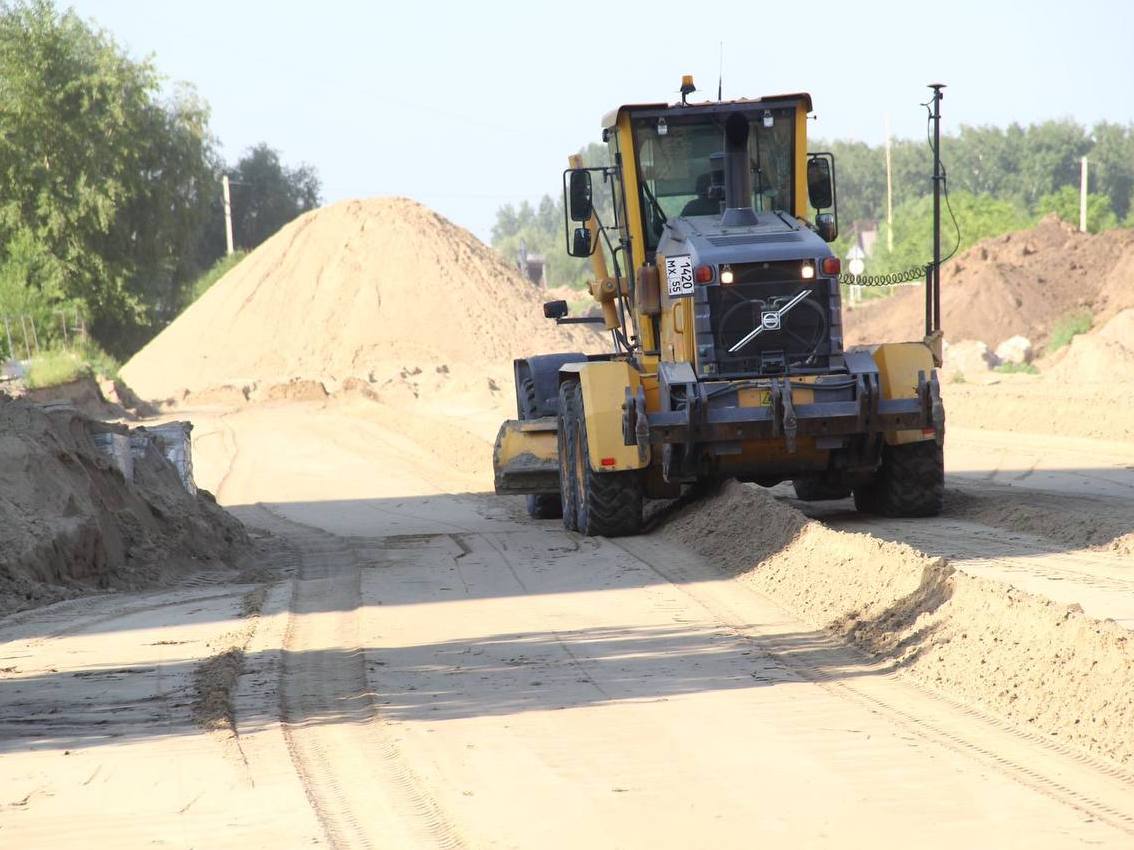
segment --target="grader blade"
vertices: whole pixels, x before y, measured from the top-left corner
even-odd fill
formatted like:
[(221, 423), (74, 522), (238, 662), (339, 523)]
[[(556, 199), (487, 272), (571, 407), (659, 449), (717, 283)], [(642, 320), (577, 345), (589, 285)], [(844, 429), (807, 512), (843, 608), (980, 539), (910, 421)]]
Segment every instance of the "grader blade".
[(557, 421), (555, 417), (544, 417), (525, 421), (509, 420), (502, 424), (495, 443), (493, 460), (494, 466), (495, 490), (497, 494), (559, 494), (559, 470), (557, 444)]

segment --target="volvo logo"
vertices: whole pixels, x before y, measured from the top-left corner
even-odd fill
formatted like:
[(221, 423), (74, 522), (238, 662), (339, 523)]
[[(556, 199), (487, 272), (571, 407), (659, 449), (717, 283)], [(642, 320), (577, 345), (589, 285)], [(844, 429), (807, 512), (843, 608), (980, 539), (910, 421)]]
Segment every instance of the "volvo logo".
[(781, 329), (783, 317), (786, 315), (809, 295), (809, 290), (803, 290), (792, 297), (776, 309), (772, 310), (762, 310), (760, 324), (734, 345), (728, 349), (730, 354), (735, 354), (754, 340), (765, 331), (777, 331)]

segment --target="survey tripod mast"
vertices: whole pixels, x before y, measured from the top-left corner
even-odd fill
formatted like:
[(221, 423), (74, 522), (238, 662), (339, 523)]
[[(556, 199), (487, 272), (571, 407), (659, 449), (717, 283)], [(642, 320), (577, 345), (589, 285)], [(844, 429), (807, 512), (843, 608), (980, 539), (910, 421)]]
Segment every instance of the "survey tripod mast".
[(940, 331), (941, 325), (940, 284), (941, 249), (941, 203), (942, 187), (945, 179), (940, 156), (940, 105), (945, 84), (935, 83), (928, 85), (933, 92), (931, 100), (928, 104), (932, 126), (933, 150), (933, 260), (926, 273), (926, 335), (929, 336)]

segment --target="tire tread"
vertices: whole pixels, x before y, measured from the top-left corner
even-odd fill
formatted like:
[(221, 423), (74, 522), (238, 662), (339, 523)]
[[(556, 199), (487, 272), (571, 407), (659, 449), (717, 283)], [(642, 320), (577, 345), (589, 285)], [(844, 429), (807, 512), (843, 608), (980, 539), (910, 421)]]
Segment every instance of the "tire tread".
[(887, 444), (883, 448), (882, 463), (872, 482), (854, 489), (855, 506), (859, 511), (894, 517), (929, 517), (938, 515), (943, 508), (944, 494), (944, 468), (942, 447), (934, 440), (892, 446)]

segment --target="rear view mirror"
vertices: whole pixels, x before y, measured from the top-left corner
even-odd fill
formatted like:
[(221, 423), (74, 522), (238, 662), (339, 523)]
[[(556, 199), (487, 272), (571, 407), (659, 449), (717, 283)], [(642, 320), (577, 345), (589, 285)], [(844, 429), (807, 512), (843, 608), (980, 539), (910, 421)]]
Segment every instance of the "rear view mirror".
[(568, 306), (566, 300), (556, 300), (545, 302), (543, 306), (543, 310), (545, 318), (558, 320), (567, 316), (568, 312)]
[(813, 157), (808, 160), (807, 167), (807, 179), (809, 200), (812, 207), (817, 210), (829, 209), (833, 204), (833, 190), (831, 168), (828, 160), (820, 157)]
[(574, 257), (587, 257), (591, 255), (593, 248), (590, 229), (583, 227), (579, 227), (574, 230), (570, 253), (569, 254)]
[(589, 171), (579, 169), (570, 172), (569, 185), (569, 214), (572, 221), (579, 222), (586, 222), (591, 218), (593, 211), (593, 200), (591, 175)]
[(816, 231), (825, 242), (829, 243), (834, 242), (838, 235), (837, 221), (834, 215), (829, 213), (821, 213), (816, 216)]

